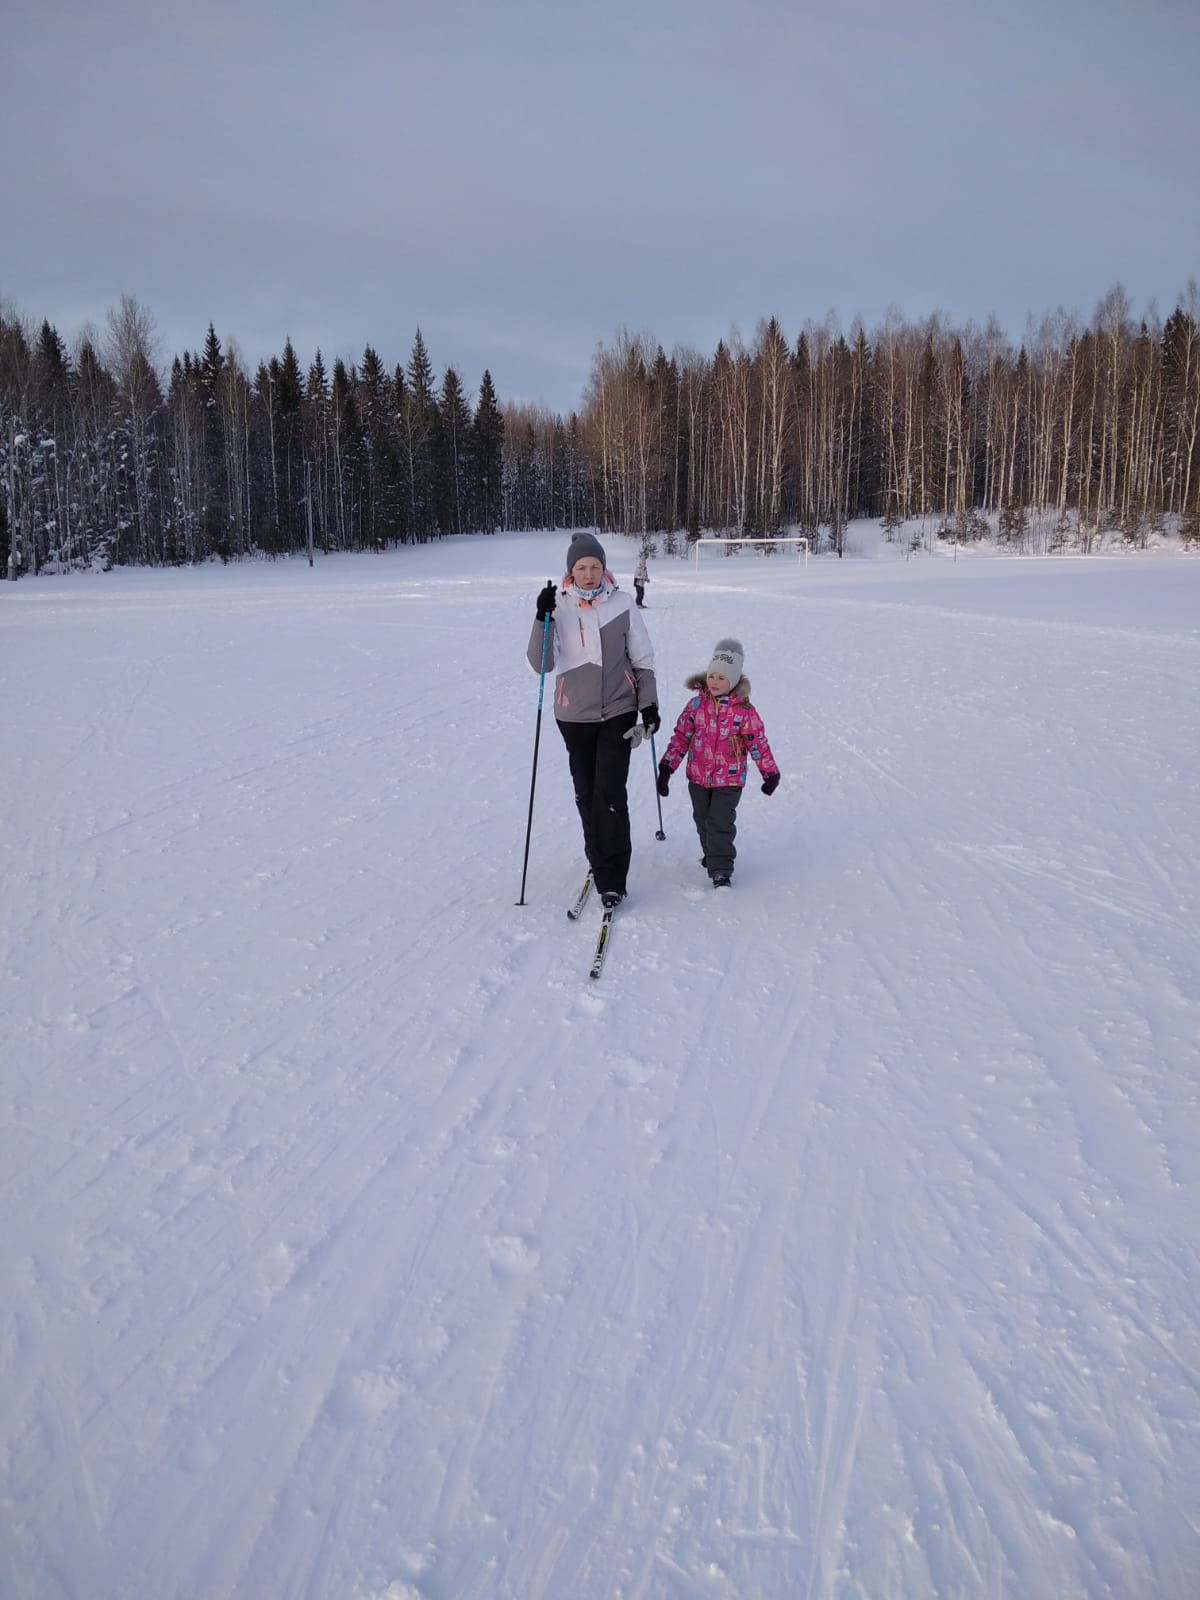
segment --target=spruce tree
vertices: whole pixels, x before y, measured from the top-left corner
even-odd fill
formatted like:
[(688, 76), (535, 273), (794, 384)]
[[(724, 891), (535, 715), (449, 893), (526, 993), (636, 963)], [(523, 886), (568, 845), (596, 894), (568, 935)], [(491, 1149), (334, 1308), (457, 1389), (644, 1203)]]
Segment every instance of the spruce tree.
[(283, 549), (294, 550), (303, 539), (305, 523), (303, 512), (304, 481), (302, 435), (303, 380), (297, 356), (289, 336), (285, 341), (283, 358), (270, 364), (275, 391), (275, 444), (279, 459), (281, 539)]
[(355, 380), (341, 359), (336, 359), (330, 392), (331, 498), (332, 519), (339, 549), (361, 548), (364, 543), (361, 497), (359, 487), (362, 470), (362, 430), (355, 393)]
[(857, 381), (855, 427), (855, 445), (852, 467), (850, 513), (852, 517), (864, 517), (877, 515), (882, 505), (882, 457), (876, 413), (874, 352), (860, 323), (855, 341), (854, 360)]
[(330, 445), (330, 400), (329, 383), (319, 347), (308, 372), (305, 394), (305, 431), (304, 448), (306, 483), (306, 517), (311, 512), (314, 534), (325, 554), (330, 550), (329, 488), (332, 460)]
[(32, 566), (35, 573), (47, 559), (69, 564), (74, 556), (70, 481), (72, 464), (69, 421), (71, 406), (71, 366), (65, 347), (54, 326), (44, 320), (31, 356), (31, 430), (26, 436), (30, 493)]
[(402, 541), (406, 534), (407, 500), (401, 475), (395, 419), (398, 408), (397, 384), (390, 378), (376, 351), (368, 344), (365, 348), (356, 384), (363, 463), (363, 537), (371, 547), (381, 549), (389, 542)]
[(470, 453), (472, 487), (474, 506), (473, 525), (482, 532), (494, 533), (502, 526), (504, 420), (498, 405), (490, 373), (486, 369), (481, 380), (479, 398), (471, 428)]
[(202, 439), (200, 457), (201, 488), (199, 536), (203, 554), (215, 553), (227, 561), (234, 552), (229, 536), (229, 501), (227, 484), (226, 455), (220, 388), (225, 362), (220, 341), (210, 321), (198, 371), (200, 398), (202, 409)]
[(569, 509), (570, 477), (569, 455), (566, 429), (561, 415), (556, 415), (553, 423), (549, 462), (549, 481), (547, 487), (549, 515), (549, 526), (554, 529), (572, 526)]
[(587, 453), (578, 412), (572, 412), (567, 423), (565, 455), (566, 463), (566, 506), (565, 525), (571, 529), (586, 526), (589, 522), (590, 493)]
[(436, 404), (433, 391), (433, 373), (421, 333), (418, 327), (401, 394), (399, 372), (397, 376), (399, 435), (404, 475), (407, 480), (409, 501), (407, 521), (411, 537), (419, 543), (426, 543), (436, 529), (435, 498), (435, 442)]
[(64, 430), (70, 407), (71, 364), (64, 344), (56, 329), (47, 321), (43, 321), (33, 353), (32, 370), (35, 400), (46, 432), (56, 436)]
[(458, 374), (452, 366), (445, 371), (438, 408), (437, 447), (435, 471), (435, 501), (438, 525), (441, 532), (462, 534), (468, 525), (468, 452), (471, 418)]
[(196, 559), (202, 499), (200, 461), (203, 422), (197, 377), (190, 352), (186, 351), (173, 359), (166, 400), (166, 450), (170, 461), (162, 511), (160, 558), (164, 563), (173, 564)]

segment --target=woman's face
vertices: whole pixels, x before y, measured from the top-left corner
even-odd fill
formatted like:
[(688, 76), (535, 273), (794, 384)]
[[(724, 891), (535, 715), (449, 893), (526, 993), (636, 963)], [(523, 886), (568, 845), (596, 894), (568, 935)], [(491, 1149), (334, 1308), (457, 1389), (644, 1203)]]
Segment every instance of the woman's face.
[(571, 577), (577, 588), (586, 591), (594, 590), (601, 585), (603, 578), (603, 564), (595, 557), (581, 557), (571, 569)]

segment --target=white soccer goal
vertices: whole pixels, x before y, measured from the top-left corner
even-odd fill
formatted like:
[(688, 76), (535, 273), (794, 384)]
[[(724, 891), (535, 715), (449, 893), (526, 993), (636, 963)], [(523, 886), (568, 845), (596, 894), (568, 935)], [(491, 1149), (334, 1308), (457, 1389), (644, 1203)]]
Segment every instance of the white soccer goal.
[(794, 544), (803, 548), (798, 550), (798, 559), (802, 558), (806, 569), (808, 564), (809, 538), (802, 536), (774, 536), (767, 538), (738, 538), (702, 537), (695, 540), (695, 555), (697, 569), (700, 564), (700, 546), (705, 545), (733, 546), (740, 545), (750, 545), (762, 547), (772, 547)]

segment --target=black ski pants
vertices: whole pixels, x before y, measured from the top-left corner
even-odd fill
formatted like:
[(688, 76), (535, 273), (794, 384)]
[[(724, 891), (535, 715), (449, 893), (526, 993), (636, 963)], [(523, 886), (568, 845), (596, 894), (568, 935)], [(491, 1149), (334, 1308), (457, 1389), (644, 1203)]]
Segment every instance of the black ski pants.
[(596, 888), (602, 893), (611, 889), (625, 894), (631, 851), (627, 783), (632, 744), (624, 736), (637, 722), (636, 710), (598, 723), (557, 723), (567, 748), (577, 808), (582, 821), (586, 853)]
[(736, 812), (743, 790), (739, 785), (709, 788), (690, 782), (688, 786), (696, 828), (709, 876), (732, 875), (735, 860)]

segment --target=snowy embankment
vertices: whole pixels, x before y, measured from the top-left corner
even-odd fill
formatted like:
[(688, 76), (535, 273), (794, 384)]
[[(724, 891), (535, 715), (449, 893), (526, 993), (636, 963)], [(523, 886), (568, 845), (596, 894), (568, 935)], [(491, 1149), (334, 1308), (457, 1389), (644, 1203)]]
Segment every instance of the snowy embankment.
[[(1200, 1196), (1200, 562), (1169, 554), (1095, 561), (722, 559), (652, 564), (647, 618), (658, 652), (666, 733), (717, 636), (735, 632), (785, 780), (775, 796), (745, 795), (734, 890), (717, 896), (700, 872), (683, 783), (673, 785), (659, 844), (651, 759), (634, 758), (634, 872), (601, 984), (585, 978), (597, 913), (565, 922), (582, 863), (561, 742), (546, 710), (526, 905), (517, 909), (537, 695), (521, 657), (537, 587), (560, 569), (564, 536), (524, 535), (318, 562), (0, 585), (0, 674), (5, 730), (0, 937), (0, 1591), (6, 1598), (603, 1600), (1105, 1596), (1189, 1600), (1200, 1590), (1200, 1350), (1196, 1235)], [(627, 583), (636, 546), (614, 538), (610, 563)]]

